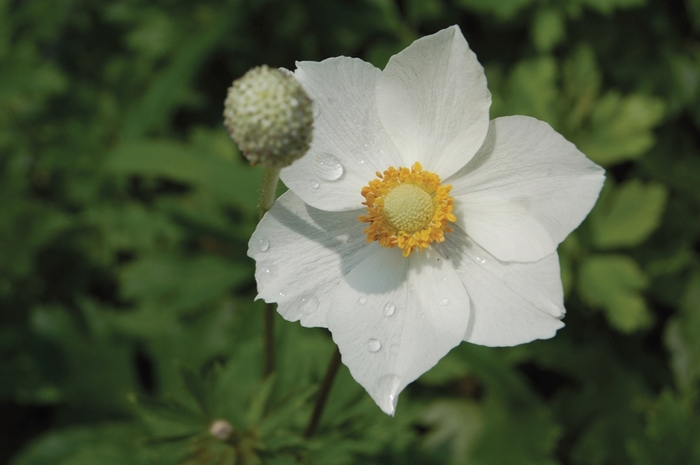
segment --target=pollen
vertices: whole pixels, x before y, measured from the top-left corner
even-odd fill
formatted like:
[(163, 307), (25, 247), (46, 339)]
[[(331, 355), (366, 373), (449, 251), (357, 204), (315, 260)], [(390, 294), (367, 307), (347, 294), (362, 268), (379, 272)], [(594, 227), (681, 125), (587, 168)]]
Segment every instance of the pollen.
[(376, 172), (377, 179), (371, 180), (368, 185), (362, 188), (361, 194), (366, 199), (363, 203), (367, 208), (367, 214), (359, 217), (359, 221), (369, 224), (363, 232), (367, 235), (367, 242), (377, 241), (383, 246), (389, 248), (397, 246), (402, 249), (403, 256), (408, 257), (412, 252), (423, 250), (434, 242), (444, 242), (446, 233), (453, 231), (447, 223), (457, 221), (452, 212), (454, 199), (449, 195), (452, 185), (442, 185), (438, 174), (422, 170), (420, 163), (416, 162), (411, 168), (403, 167), (398, 168), (390, 167), (382, 173)]

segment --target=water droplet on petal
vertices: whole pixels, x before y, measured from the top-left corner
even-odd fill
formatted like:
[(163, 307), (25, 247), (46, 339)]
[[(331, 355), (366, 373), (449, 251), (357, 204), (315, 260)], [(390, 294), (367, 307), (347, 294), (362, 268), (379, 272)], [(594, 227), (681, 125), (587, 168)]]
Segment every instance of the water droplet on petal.
[(319, 306), (319, 302), (316, 296), (311, 296), (310, 298), (306, 297), (302, 298), (301, 301), (302, 310), (304, 314), (308, 315), (313, 313), (317, 310)]
[(316, 156), (313, 168), (315, 173), (321, 178), (327, 181), (335, 181), (341, 178), (344, 173), (344, 168), (338, 158), (331, 154), (327, 153), (321, 153)]
[(401, 379), (398, 375), (390, 374), (382, 377), (378, 380), (376, 388), (376, 400), (381, 409), (386, 413), (393, 416), (395, 412), (399, 391), (401, 384)]
[(367, 343), (367, 347), (370, 352), (374, 353), (378, 352), (381, 348), (381, 343), (377, 339), (371, 338), (373, 339), (369, 339)]
[(486, 263), (486, 259), (480, 257), (476, 257), (476, 261), (482, 264), (485, 264)]
[(258, 240), (257, 245), (258, 245), (258, 249), (262, 252), (264, 252), (268, 250), (270, 245), (268, 240), (267, 240), (263, 238), (263, 239)]
[(318, 189), (320, 185), (317, 181), (313, 180), (310, 183), (312, 189)]
[(362, 296), (358, 298), (358, 303), (361, 305), (365, 305), (367, 302), (367, 298), (363, 296)]
[(447, 282), (448, 280), (448, 278), (446, 277), (442, 277), (441, 280), (443, 282)]
[(445, 306), (449, 305), (450, 301), (448, 298), (444, 298), (440, 300), (440, 304), (444, 306)]
[(391, 353), (397, 354), (399, 352), (399, 348), (398, 344), (392, 344), (390, 348)]
[(387, 318), (388, 317), (392, 316), (395, 312), (396, 308), (394, 304), (390, 302), (384, 306), (384, 314)]
[(286, 296), (285, 295), (283, 292), (279, 292), (279, 296), (282, 297)]
[(270, 267), (261, 270), (260, 276), (259, 279), (266, 283), (271, 281), (275, 276), (275, 272), (274, 268)]

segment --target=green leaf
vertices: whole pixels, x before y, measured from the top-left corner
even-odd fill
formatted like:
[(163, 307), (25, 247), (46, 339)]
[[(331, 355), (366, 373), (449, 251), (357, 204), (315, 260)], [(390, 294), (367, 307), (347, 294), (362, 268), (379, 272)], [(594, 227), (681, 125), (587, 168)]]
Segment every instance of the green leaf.
[(132, 426), (124, 424), (114, 423), (115, 424), (96, 425), (56, 429), (36, 439), (11, 461), (10, 465), (93, 465), (98, 463), (108, 465), (134, 465), (151, 463), (136, 442), (137, 434)]
[(457, 4), (465, 9), (494, 15), (499, 19), (505, 21), (513, 18), (519, 12), (527, 6), (533, 3), (535, 0), (502, 0), (498, 1), (486, 0), (458, 0)]
[(619, 255), (601, 255), (588, 257), (582, 264), (579, 273), (578, 287), (581, 295), (589, 304), (603, 309), (606, 317), (612, 326), (625, 333), (630, 333), (650, 326), (653, 320), (643, 297), (639, 292), (647, 287), (648, 279), (636, 262), (627, 256)]
[(421, 415), (420, 420), (430, 428), (424, 437), (423, 444), (426, 448), (436, 450), (444, 450), (445, 446), (449, 448), (451, 459), (450, 463), (458, 464), (469, 463), (469, 451), (483, 426), (484, 420), (484, 409), (470, 402), (463, 400), (438, 400), (427, 407)]
[(222, 296), (234, 286), (249, 278), (250, 268), (243, 263), (230, 261), (216, 256), (199, 256), (192, 259), (188, 259), (173, 255), (163, 255), (134, 261), (126, 265), (121, 272), (122, 292), (125, 297), (157, 302), (160, 306), (165, 306), (174, 312), (191, 309)]
[[(168, 122), (168, 115), (186, 98), (191, 81), (227, 30), (234, 16), (230, 14), (222, 14), (217, 16), (214, 22), (207, 27), (201, 28), (199, 34), (180, 42), (180, 47), (172, 63), (153, 79), (149, 88), (142, 99), (133, 107), (125, 119), (122, 134), (125, 139), (138, 139), (153, 129)], [(153, 42), (152, 36), (149, 41)]]
[(671, 355), (671, 365), (678, 387), (685, 391), (691, 391), (700, 379), (700, 274), (695, 273), (689, 281), (682, 300), (679, 314), (673, 317), (666, 327), (664, 335), (664, 341)]
[(534, 17), (531, 29), (532, 39), (534, 44), (538, 51), (543, 52), (547, 52), (551, 50), (559, 43), (563, 40), (566, 34), (565, 23), (562, 13), (558, 10), (548, 8), (538, 10)]
[(262, 171), (246, 165), (238, 159), (230, 161), (202, 153), (200, 149), (181, 143), (170, 141), (149, 141), (141, 140), (121, 144), (107, 155), (104, 169), (111, 173), (162, 177), (208, 189), (217, 195), (220, 200), (247, 208), (251, 212), (256, 209), (259, 189), (262, 179)]
[(547, 122), (556, 127), (558, 119), (556, 112), (556, 106), (558, 90), (556, 84), (558, 70), (555, 59), (550, 56), (544, 56), (536, 59), (519, 62), (511, 73), (507, 81), (506, 94), (504, 98), (506, 114), (514, 115), (529, 115)]
[(562, 74), (563, 96), (567, 104), (563, 119), (570, 130), (574, 131), (581, 127), (585, 120), (592, 112), (598, 98), (602, 79), (601, 72), (596, 62), (595, 52), (591, 46), (585, 44), (576, 48), (574, 52), (564, 63), (562, 67)]
[(609, 181), (605, 194), (591, 214), (591, 227), (594, 244), (601, 249), (609, 249), (619, 247), (632, 247), (643, 243), (659, 225), (663, 214), (668, 196), (668, 192), (664, 185), (657, 183), (643, 184), (640, 180), (634, 179), (618, 187), (612, 187)]
[(660, 123), (665, 114), (665, 104), (661, 99), (640, 94), (635, 94), (624, 96), (612, 90), (601, 97), (596, 104), (591, 113), (589, 125), (583, 133), (576, 136), (574, 141), (584, 153), (596, 163), (606, 166), (641, 157), (654, 143), (655, 139), (651, 130)]
[(645, 437), (632, 439), (627, 446), (634, 465), (677, 465), (696, 464), (700, 463), (700, 418), (697, 403), (690, 397), (683, 398), (674, 394), (669, 390), (664, 390), (646, 412), (646, 419)]

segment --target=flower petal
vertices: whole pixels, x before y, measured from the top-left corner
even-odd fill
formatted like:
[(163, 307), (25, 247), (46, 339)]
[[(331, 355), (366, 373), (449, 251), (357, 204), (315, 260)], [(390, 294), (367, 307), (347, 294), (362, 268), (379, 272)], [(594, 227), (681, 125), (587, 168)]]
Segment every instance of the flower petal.
[(380, 119), (403, 158), (403, 166), (411, 166), (418, 160), (426, 170), (435, 172), (444, 179), (462, 168), (477, 152), (487, 134), (491, 99), (483, 69), (456, 25), (435, 34), (418, 39), (407, 48), (391, 58), (382, 74), (377, 93), (377, 99)]
[(398, 249), (388, 249), (377, 246), (372, 253), (353, 269), (338, 285), (333, 296), (333, 304), (328, 317), (328, 326), (342, 354), (342, 358), (354, 377), (368, 392), (385, 413), (393, 415), (399, 394), (407, 385), (433, 366), (451, 349), (460, 343), (468, 327), (470, 311), (469, 297), (452, 265), (434, 250), (427, 250), (404, 258)]
[(515, 116), (494, 119), (491, 123), (488, 136), (481, 150), (466, 167), (445, 183), (453, 184), (452, 194), (455, 199), (455, 213), (458, 223), (472, 239), (502, 261), (535, 261), (555, 252), (558, 244), (583, 221), (594, 205), (604, 181), (604, 170), (592, 162), (571, 143), (544, 122), (526, 116)]
[(325, 327), (332, 292), (337, 282), (373, 251), (362, 232), (363, 226), (357, 219), (360, 212), (327, 212), (308, 206), (293, 192), (289, 191), (280, 197), (259, 223), (249, 242), (248, 256), (256, 260), (256, 276), (259, 296), (267, 302), (278, 302), (278, 312), (289, 321), (301, 321), (302, 326), (313, 327), (318, 326)]
[(295, 74), (314, 102), (315, 114), (313, 139), (309, 152), (290, 166), (281, 171), (281, 180), (310, 206), (329, 211), (344, 211), (356, 209), (362, 205), (361, 188), (375, 177), (375, 171), (382, 171), (391, 165), (398, 166), (402, 161), (380, 122), (376, 106), (376, 91), (381, 71), (362, 60), (344, 57), (337, 57), (318, 62), (298, 62)]
[(472, 343), (489, 346), (511, 346), (539, 339), (551, 338), (563, 324), (560, 320), (565, 313), (559, 263), (556, 253), (547, 256), (534, 263), (501, 262), (468, 238), (462, 230), (457, 228), (438, 248), (452, 262), (469, 294), (472, 307), (472, 318), (468, 329), (465, 333), (464, 340)]

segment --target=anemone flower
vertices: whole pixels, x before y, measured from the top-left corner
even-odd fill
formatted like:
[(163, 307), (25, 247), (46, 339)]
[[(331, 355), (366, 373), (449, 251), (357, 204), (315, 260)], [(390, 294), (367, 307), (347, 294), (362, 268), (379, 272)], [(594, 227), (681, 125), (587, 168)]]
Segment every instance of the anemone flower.
[(342, 361), (385, 413), (394, 414), (399, 393), (462, 341), (487, 346), (509, 346), (552, 337), (561, 326), (565, 309), (556, 247), (583, 220), (596, 202), (605, 173), (546, 123), (524, 115), (489, 120), (490, 97), (484, 72), (457, 26), (417, 40), (390, 60), (383, 71), (359, 59), (339, 57), (317, 62), (298, 62), (295, 75), (314, 102), (316, 116), (310, 152), (280, 172), (288, 189), (262, 219), (250, 241), (248, 254), (255, 259), (259, 298), (278, 303), (279, 314), (306, 327), (328, 327), (342, 355)]

